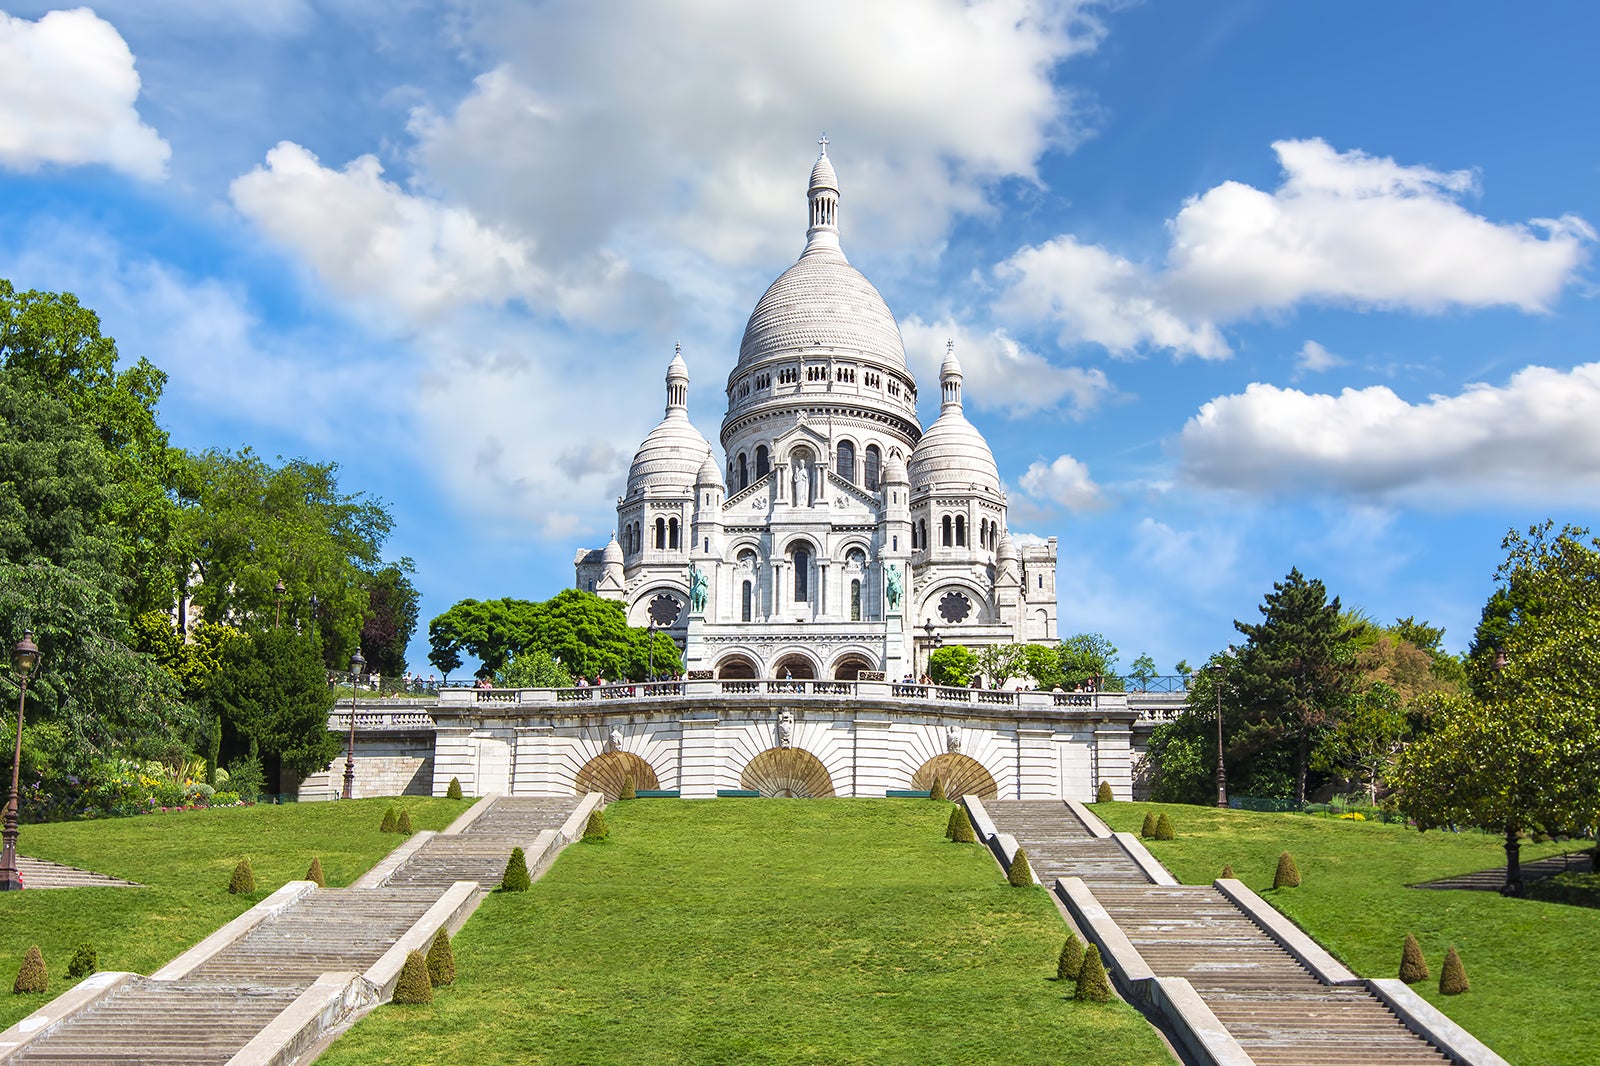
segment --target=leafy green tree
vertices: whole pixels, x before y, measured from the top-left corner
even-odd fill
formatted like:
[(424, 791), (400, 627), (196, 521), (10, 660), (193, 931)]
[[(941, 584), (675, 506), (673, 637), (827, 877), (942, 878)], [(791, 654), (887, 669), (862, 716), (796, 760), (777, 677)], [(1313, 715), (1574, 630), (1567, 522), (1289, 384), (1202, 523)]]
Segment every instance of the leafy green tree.
[(1065, 687), (1065, 677), (1061, 668), (1060, 658), (1055, 647), (1037, 644), (1028, 644), (1023, 646), (1024, 650), (1023, 672), (1031, 678), (1038, 689), (1047, 691)]
[(942, 686), (964, 687), (970, 684), (978, 669), (978, 658), (968, 649), (959, 645), (949, 645), (933, 650), (928, 659), (928, 672), (934, 684)]
[(977, 655), (978, 672), (984, 676), (993, 684), (998, 686), (1003, 685), (1013, 677), (1023, 674), (1026, 668), (1026, 646), (1021, 644), (999, 644), (984, 646)]
[(545, 650), (537, 647), (517, 653), (507, 665), (495, 675), (494, 684), (499, 687), (516, 688), (564, 688), (572, 686), (574, 680), (568, 671)]
[[(646, 629), (628, 626), (622, 605), (580, 590), (569, 589), (542, 603), (512, 599), (488, 601), (463, 600), (430, 622), (430, 661), (447, 673), (460, 665), (462, 651), (479, 659), (483, 677), (499, 673), (516, 654), (541, 648), (573, 676), (602, 676), (612, 679), (643, 679), (650, 667), (650, 635)], [(679, 672), (683, 665), (675, 645), (657, 635), (653, 665), (657, 672)]]
[(1120, 691), (1120, 679), (1115, 676), (1118, 650), (1103, 634), (1079, 633), (1062, 640), (1057, 651), (1062, 677), (1062, 687), (1069, 690), (1092, 685), (1098, 689), (1109, 691)]
[(409, 576), (415, 572), (414, 562), (408, 557), (402, 557), (398, 562), (386, 565), (367, 578), (368, 606), (366, 620), (361, 629), (360, 646), (368, 663), (368, 669), (387, 677), (399, 677), (407, 671), (406, 650), (419, 620), (420, 596)]
[(1147, 654), (1141, 654), (1132, 664), (1129, 671), (1128, 677), (1136, 682), (1138, 691), (1143, 691), (1147, 689), (1150, 681), (1159, 675), (1157, 666), (1153, 658)]
[(219, 669), (227, 647), (236, 642), (249, 643), (248, 635), (233, 627), (203, 620), (191, 626), (188, 641), (176, 631), (169, 616), (164, 612), (153, 611), (138, 615), (132, 623), (134, 645), (139, 650), (152, 656), (175, 681), (186, 700), (196, 704), (203, 700), (209, 678)]
[(248, 642), (232, 642), (225, 650), (219, 669), (212, 677), (206, 695), (224, 718), (223, 746), (225, 755), (257, 750), (266, 766), (268, 782), (281, 780), (281, 774), (297, 781), (327, 766), (340, 749), (339, 738), (327, 730), (327, 719), (336, 698), (326, 682), (326, 672), (314, 636), (284, 628), (263, 630), (252, 635)]
[(1370, 802), (1377, 804), (1379, 786), (1409, 733), (1408, 721), (1398, 691), (1380, 680), (1352, 697), (1347, 709), (1321, 737), (1312, 757), (1312, 769), (1338, 773), (1353, 771), (1367, 788)]

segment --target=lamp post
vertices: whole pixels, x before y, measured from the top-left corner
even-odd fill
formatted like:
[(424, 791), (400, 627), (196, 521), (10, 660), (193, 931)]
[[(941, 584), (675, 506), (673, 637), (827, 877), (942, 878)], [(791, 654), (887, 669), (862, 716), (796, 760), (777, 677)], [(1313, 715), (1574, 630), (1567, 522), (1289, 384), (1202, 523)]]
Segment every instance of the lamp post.
[(1212, 673), (1216, 700), (1217, 734), (1217, 763), (1216, 772), (1217, 794), (1217, 807), (1227, 808), (1226, 782), (1225, 771), (1222, 708), (1222, 689), (1226, 671), (1226, 661), (1220, 660), (1209, 665), (1207, 669)]
[(31, 630), (13, 647), (12, 658), (13, 672), (19, 683), (19, 703), (9, 801), (4, 814), (3, 849), (0, 853), (0, 891), (16, 891), (24, 888), (17, 866), (16, 843), (18, 839), (20, 755), (27, 683), (37, 668), (40, 653), (31, 638)]
[(654, 634), (656, 626), (656, 620), (651, 616), (647, 621), (648, 659), (649, 660), (647, 682), (654, 682), (656, 678), (653, 664), (654, 642)]
[(274, 590), (276, 604), (275, 611), (275, 629), (281, 625), (281, 609), (283, 597), (286, 591), (286, 587), (280, 577), (274, 586)]
[(347, 753), (342, 795), (342, 799), (352, 799), (354, 783), (354, 747), (357, 695), (356, 688), (360, 675), (366, 663), (358, 647), (351, 660), (350, 667), (352, 683), (352, 702)]
[[(927, 673), (931, 674), (931, 655), (936, 648), (942, 647), (943, 642), (942, 637), (937, 634), (933, 623), (930, 618), (922, 628), (925, 635), (920, 639), (927, 650), (926, 655)], [(914, 668), (916, 664), (914, 655)]]

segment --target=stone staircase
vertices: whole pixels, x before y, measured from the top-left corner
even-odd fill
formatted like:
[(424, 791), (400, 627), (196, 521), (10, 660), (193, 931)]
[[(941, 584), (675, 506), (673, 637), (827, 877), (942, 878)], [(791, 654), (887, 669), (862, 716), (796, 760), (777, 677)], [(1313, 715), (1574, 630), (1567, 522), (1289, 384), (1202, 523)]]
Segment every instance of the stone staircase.
[(1158, 977), (1186, 977), (1200, 998), (1258, 1066), (1401, 1066), (1448, 1063), (1451, 1059), (1406, 1027), (1385, 1004), (1360, 985), (1325, 985), (1215, 887), (1156, 885), (1113, 838), (1098, 838), (1060, 801), (993, 801), (985, 804), (999, 831), (1011, 834), (1028, 853), (1031, 865), (1046, 887), (1063, 877), (1080, 877)]
[(459, 880), (476, 880), (486, 891), (499, 884), (514, 846), (528, 847), (541, 831), (559, 828), (577, 805), (577, 799), (501, 797), (461, 834), (439, 834), (426, 841), (385, 883), (391, 888), (410, 887), (444, 888)]

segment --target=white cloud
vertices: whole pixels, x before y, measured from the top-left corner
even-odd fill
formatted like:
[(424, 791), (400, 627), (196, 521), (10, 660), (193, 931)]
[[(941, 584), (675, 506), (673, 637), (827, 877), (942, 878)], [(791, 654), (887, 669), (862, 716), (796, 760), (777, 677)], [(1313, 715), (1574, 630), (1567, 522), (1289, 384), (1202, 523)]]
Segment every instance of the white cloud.
[(116, 29), (86, 8), (48, 13), (33, 23), (0, 12), (0, 165), (27, 172), (44, 165), (102, 164), (140, 179), (155, 180), (164, 177), (171, 147), (150, 127), (141, 121), (135, 107), (141, 87), (131, 50)]
[(900, 325), (912, 370), (935, 397), (946, 341), (953, 340), (963, 372), (963, 402), (981, 409), (1002, 411), (1012, 416), (1022, 416), (1055, 407), (1066, 401), (1077, 416), (1089, 412), (1116, 392), (1104, 372), (1098, 369), (1056, 365), (1009, 337), (1003, 330), (979, 333), (946, 318), (929, 325), (913, 314)]
[(1344, 365), (1346, 361), (1328, 350), (1325, 346), (1314, 340), (1307, 340), (1297, 354), (1296, 361), (1296, 370), (1298, 374), (1319, 373)]
[(1037, 498), (1049, 500), (1073, 510), (1093, 510), (1105, 506), (1101, 488), (1091, 478), (1086, 465), (1069, 455), (1061, 455), (1052, 462), (1034, 461), (1019, 481), (1024, 491)]
[(1511, 306), (1530, 313), (1547, 310), (1577, 275), (1597, 234), (1576, 215), (1504, 225), (1469, 212), (1457, 200), (1476, 187), (1470, 171), (1443, 172), (1352, 151), (1342, 153), (1317, 139), (1274, 143), (1285, 177), (1271, 193), (1231, 180), (1189, 200), (1170, 224), (1171, 241), (1163, 264), (1153, 269), (1067, 235), (1020, 250), (994, 270), (1005, 287), (995, 306), (999, 313), (1056, 327), (1063, 343), (1091, 342), (1121, 354), (1151, 347), (1204, 358), (1225, 358), (1230, 350), (1218, 327), (1228, 321), (1311, 302), (1435, 312), (1454, 307)]
[(1314, 394), (1257, 383), (1240, 393), (1211, 400), (1188, 422), (1176, 441), (1182, 477), (1199, 486), (1268, 494), (1333, 492), (1380, 499), (1398, 497), (1445, 504), (1514, 500), (1593, 502), (1600, 489), (1600, 362), (1564, 371), (1534, 366), (1516, 373), (1505, 386), (1474, 384), (1455, 396), (1434, 396), (1421, 403), (1409, 403), (1384, 386), (1344, 390), (1338, 395)]
[(1160, 576), (1175, 586), (1193, 591), (1228, 587), (1235, 580), (1234, 568), (1238, 558), (1238, 537), (1235, 531), (1212, 528), (1180, 530), (1166, 523), (1147, 516), (1140, 520), (1133, 530), (1132, 554), (1141, 571)]

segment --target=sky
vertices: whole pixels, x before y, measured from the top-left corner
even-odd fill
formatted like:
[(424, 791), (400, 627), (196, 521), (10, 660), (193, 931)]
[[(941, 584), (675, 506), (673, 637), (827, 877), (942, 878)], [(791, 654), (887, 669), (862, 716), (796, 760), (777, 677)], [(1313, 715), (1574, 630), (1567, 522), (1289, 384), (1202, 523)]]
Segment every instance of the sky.
[(937, 365), (950, 338), (965, 368), (967, 413), (992, 444), (1008, 494), (1013, 533), (1059, 537), (1060, 631), (1104, 633), (1127, 665), (1148, 653), (1163, 673), (1222, 649), (1293, 566), (1380, 623), (1408, 615), (1446, 627), (1445, 647), (1463, 650), (1492, 588), (1505, 532), (1546, 520), (1594, 527), (1600, 507), (1600, 326), (1594, 259), (1600, 214), (1598, 6), (1591, 3), (1404, 5), (1251, 2), (1035, 3), (1024, 0), (815, 0), (753, 4), (724, 0), (117, 0), (75, 10), (0, 0), (0, 273), (21, 288), (77, 292), (128, 358), (147, 357), (171, 376), (159, 411), (175, 445), (338, 462), (342, 487), (382, 499), (397, 519), (385, 555), (413, 557), (424, 602), (410, 665), (426, 671), (426, 622), (461, 598), (545, 598), (572, 584), (574, 550), (606, 543), (632, 451), (662, 415), (664, 370), (679, 342), (691, 371), (690, 417), (715, 442), (745, 318), (804, 243), (806, 181), (823, 131), (840, 178), (842, 243), (898, 317), (929, 425), (937, 413)]

